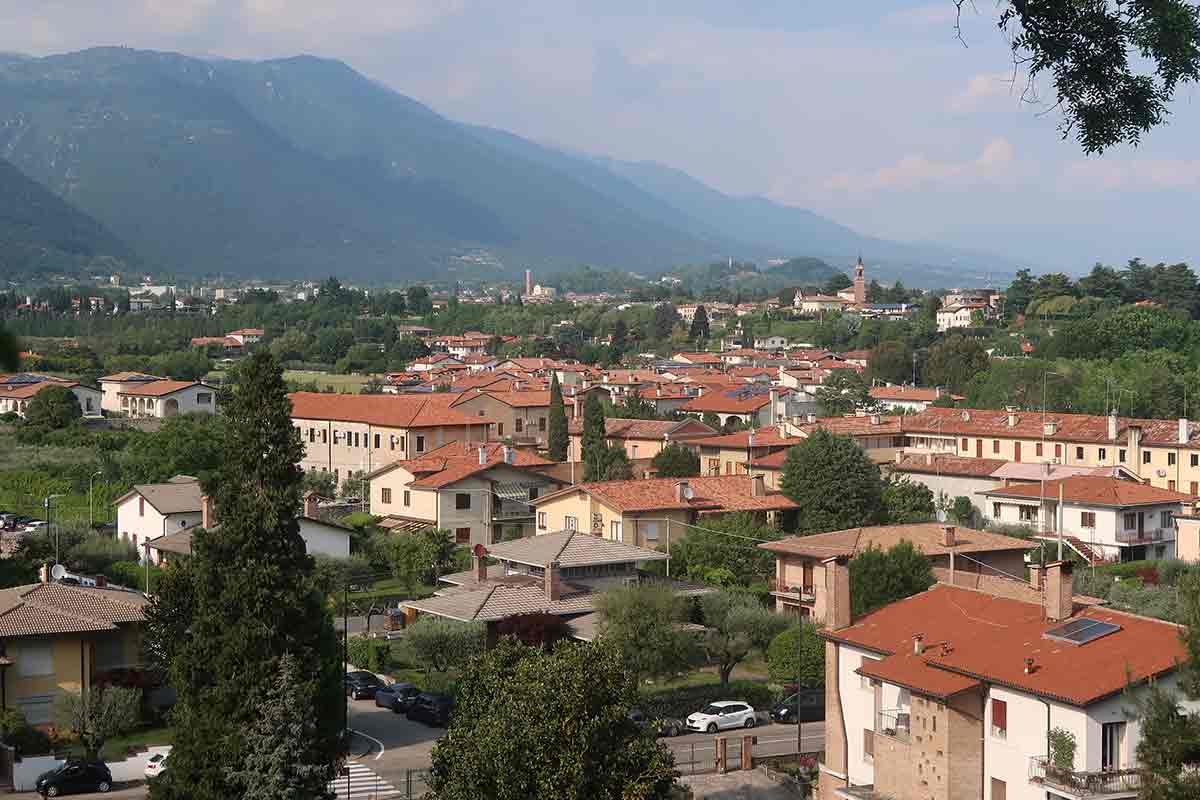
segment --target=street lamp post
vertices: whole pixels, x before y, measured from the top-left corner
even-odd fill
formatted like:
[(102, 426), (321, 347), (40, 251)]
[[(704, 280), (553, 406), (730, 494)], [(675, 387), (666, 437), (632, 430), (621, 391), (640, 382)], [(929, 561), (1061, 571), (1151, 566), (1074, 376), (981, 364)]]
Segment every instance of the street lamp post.
[[(51, 501), (66, 496), (62, 494), (50, 494), (44, 500), (44, 506), (46, 513), (47, 528), (52, 530), (53, 526), (51, 521), (52, 515), (52, 508)], [(55, 564), (60, 563), (59, 556), (59, 536), (57, 531), (54, 532), (55, 554)]]
[(89, 491), (88, 495), (89, 503), (89, 530), (94, 528), (93, 494), (93, 483), (96, 476), (102, 475), (102, 471), (98, 470), (89, 476)]
[[(1046, 370), (1043, 375), (1042, 432), (1041, 430), (1042, 457), (1047, 459), (1045, 446), (1046, 442), (1047, 385), (1049, 376), (1062, 377), (1059, 373)], [(1046, 531), (1046, 519), (1047, 513), (1045, 495), (1045, 478), (1048, 468), (1049, 462), (1045, 462), (1040, 474), (1039, 511), (1042, 535), (1044, 538)], [(1058, 553), (1058, 560), (1061, 561), (1063, 556), (1062, 547), (1061, 531), (1058, 531), (1059, 538)]]

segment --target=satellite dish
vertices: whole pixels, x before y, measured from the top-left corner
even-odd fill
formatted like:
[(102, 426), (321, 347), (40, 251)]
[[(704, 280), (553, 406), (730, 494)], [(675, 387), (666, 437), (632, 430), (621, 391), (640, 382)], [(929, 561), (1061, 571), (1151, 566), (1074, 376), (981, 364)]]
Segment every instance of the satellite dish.
[(65, 577), (67, 573), (66, 567), (61, 564), (55, 564), (51, 571), (51, 576), (53, 580), (58, 581)]

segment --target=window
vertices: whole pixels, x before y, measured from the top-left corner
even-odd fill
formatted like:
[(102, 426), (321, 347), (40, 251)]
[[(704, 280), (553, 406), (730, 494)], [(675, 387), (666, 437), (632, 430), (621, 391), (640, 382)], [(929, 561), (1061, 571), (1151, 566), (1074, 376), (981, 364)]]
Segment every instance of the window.
[(308, 430), (308, 440), (311, 444), (315, 442), (315, 429), (311, 427)]
[(961, 450), (965, 451), (969, 450), (969, 441), (966, 437), (961, 440)]
[(469, 493), (456, 493), (455, 498), (455, 506), (456, 510), (466, 510), (471, 508), (471, 497)]
[(993, 441), (992, 445), (992, 453), (1000, 453), (1000, 443), (998, 439)]
[(389, 488), (383, 488), (381, 492), (381, 497), (382, 503), (386, 504), (390, 504), (392, 501), (392, 490)]
[(381, 437), (379, 433), (374, 433), (374, 442), (373, 446), (377, 449), (381, 447)]
[(1098, 457), (1100, 461), (1104, 461), (1106, 458), (1106, 448), (1100, 447), (1102, 448), (1098, 448)]
[(16, 706), (23, 714), (28, 724), (33, 725), (43, 725), (52, 723), (54, 719), (54, 695), (28, 696), (17, 701)]
[(321, 429), (321, 444), (328, 444), (328, 429)]
[(1039, 457), (1043, 456), (1043, 443), (1039, 442), (1035, 444), (1035, 455)]
[(1189, 493), (1194, 496), (1198, 494), (1198, 489), (1200, 489), (1200, 484), (1196, 481), (1191, 481), (1189, 485)]
[(359, 447), (359, 436), (358, 432), (352, 432), (352, 447)]
[(1136, 528), (1137, 524), (1137, 513), (1125, 513), (1123, 519), (1124, 528), (1127, 530), (1132, 530)]
[(455, 540), (457, 544), (469, 544), (471, 537), (471, 527), (460, 527), (455, 529)]
[(731, 461), (725, 463), (725, 470), (726, 474), (733, 474), (733, 469), (734, 463)]
[(197, 393), (196, 398), (196, 403), (199, 405), (210, 405), (212, 401), (212, 394), (207, 392), (203, 392), (201, 393)]
[(1144, 451), (1142, 454), (1142, 464), (1151, 464), (1151, 453), (1148, 451)]
[(1169, 480), (1168, 483), (1168, 489), (1172, 491), (1176, 490), (1176, 481), (1174, 480)]
[(871, 729), (863, 729), (863, 752), (865, 758), (873, 758), (873, 741), (874, 731)]
[(538, 430), (541, 432), (545, 432), (547, 429), (547, 421), (545, 417), (540, 417), (538, 420)]
[(416, 451), (420, 453), (425, 451), (425, 437), (422, 435), (418, 435), (416, 438)]
[(1054, 453), (1055, 458), (1062, 458), (1062, 444), (1055, 444)]
[(622, 541), (621, 532), (621, 522), (615, 520), (610, 522), (610, 527), (609, 538), (614, 541)]
[(405, 490), (403, 493), (403, 505), (406, 507), (410, 506), (411, 502), (411, 494), (409, 490)]
[(578, 521), (576, 517), (572, 516), (564, 516), (564, 526), (566, 530), (570, 530), (574, 531), (578, 529)]
[(1160, 528), (1168, 528), (1172, 527), (1172, 515), (1170, 511), (1165, 510), (1160, 512)]
[(638, 445), (634, 444), (631, 446), (632, 452), (631, 456), (633, 459), (637, 459), (637, 455)]
[(523, 420), (520, 418), (516, 418), (514, 421), (514, 430), (517, 434), (523, 432)]
[(543, 530), (547, 529), (548, 524), (547, 519), (547, 512), (537, 512), (537, 526), (539, 530)]
[(1176, 461), (1176, 452), (1168, 452), (1167, 457), (1167, 462), (1169, 466), (1175, 465)]
[(401, 452), (404, 452), (406, 447), (406, 436), (400, 436), (399, 439), (400, 448)]
[(1000, 503), (994, 502), (992, 505), (992, 512), (993, 519), (1000, 519), (1001, 515), (1001, 511), (1002, 507)]
[(20, 644), (16, 657), (17, 677), (33, 677), (54, 675), (53, 658), (53, 644), (48, 641), (41, 642), (29, 641)]
[(1085, 458), (1084, 451), (1084, 447), (1076, 447), (1075, 454), (1076, 459), (1081, 461)]
[(650, 546), (657, 544), (658, 538), (658, 521), (638, 521), (636, 525), (647, 545)]
[(1006, 795), (1006, 785), (1005, 781), (995, 778), (991, 778), (990, 785), (990, 800), (1007, 800)]
[(1190, 455), (1190, 466), (1195, 467), (1200, 466), (1200, 455), (1194, 453)]
[(1127, 454), (1126, 449), (1123, 448), (1118, 450), (1118, 458), (1119, 462), (1124, 463), (1126, 460)]
[(1006, 739), (1007, 725), (1007, 705), (1005, 701), (996, 699), (992, 699), (991, 708), (991, 730), (993, 738)]
[(504, 422), (497, 422), (497, 437), (504, 437)]
[(1037, 507), (1033, 506), (1019, 506), (1019, 520), (1022, 522), (1035, 522), (1037, 519)]
[(708, 458), (708, 473), (714, 475), (720, 474), (720, 463), (719, 458)]
[(1124, 753), (1126, 723), (1122, 722), (1102, 723), (1102, 743), (1101, 754), (1102, 770), (1119, 770), (1127, 766)]
[(1081, 517), (1081, 526), (1085, 528), (1096, 528), (1096, 517), (1095, 512), (1081, 512), (1080, 519)]
[(145, 498), (139, 495), (139, 516), (144, 516), (145, 504)]

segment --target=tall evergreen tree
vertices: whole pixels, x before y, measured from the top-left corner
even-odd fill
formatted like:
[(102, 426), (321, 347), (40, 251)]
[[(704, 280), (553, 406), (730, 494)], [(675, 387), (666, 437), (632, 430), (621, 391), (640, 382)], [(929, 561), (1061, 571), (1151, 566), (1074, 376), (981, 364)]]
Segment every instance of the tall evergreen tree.
[(215, 506), (217, 525), (192, 533), (193, 557), (168, 567), (148, 613), (147, 645), (178, 694), (172, 717), (176, 733), (169, 771), (150, 789), (154, 800), (222, 800), (249, 796), (233, 777), (249, 763), (251, 731), (265, 713), (266, 698), (284, 653), (292, 653), (298, 666), (296, 681), (312, 688), (307, 710), (315, 724), (297, 744), (306, 762), (281, 766), (329, 780), (338, 756), (338, 731), (342, 723), (342, 682), (339, 646), (326, 603), (315, 587), (313, 563), (300, 536), (297, 515), (301, 502), (303, 444), (290, 418), (291, 406), (278, 364), (271, 355), (260, 351), (244, 362), (230, 388), (221, 393), (225, 423), (220, 464), (203, 487)]
[(561, 462), (566, 461), (568, 446), (568, 426), (560, 383), (556, 371), (552, 375), (550, 387), (550, 402), (547, 443), (549, 458), (554, 461)]
[(603, 405), (595, 393), (590, 393), (585, 403), (581, 441), (582, 459), (585, 465), (585, 481), (595, 480), (604, 470), (607, 448), (605, 414)]
[(615, 362), (620, 362), (624, 354), (627, 347), (627, 335), (628, 331), (626, 322), (622, 318), (618, 318), (614, 326), (611, 340), (610, 349), (611, 359)]
[(882, 486), (879, 468), (866, 457), (863, 451), (852, 438), (832, 434), (824, 430), (818, 430), (788, 452), (784, 465), (780, 486), (782, 493), (800, 505), (799, 533), (814, 533), (845, 529), (879, 522), (883, 519)]
[(709, 322), (706, 310), (703, 305), (699, 305), (693, 318), (689, 333), (691, 339), (698, 342), (709, 338)]

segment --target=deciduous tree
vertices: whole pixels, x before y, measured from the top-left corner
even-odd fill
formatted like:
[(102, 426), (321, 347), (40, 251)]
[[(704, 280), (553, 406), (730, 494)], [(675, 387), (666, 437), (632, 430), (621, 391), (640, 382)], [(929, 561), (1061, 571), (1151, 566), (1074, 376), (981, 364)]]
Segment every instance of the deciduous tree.
[(924, 367), (924, 383), (931, 386), (944, 386), (955, 392), (962, 392), (976, 375), (987, 370), (989, 363), (988, 355), (982, 343), (976, 339), (962, 336), (951, 336), (930, 348)]
[(425, 669), (443, 673), (452, 668), (466, 663), (468, 659), (483, 649), (484, 641), (484, 629), (481, 624), (460, 622), (443, 618), (422, 617), (406, 629), (403, 639), (404, 645)]
[(825, 653), (824, 642), (817, 636), (816, 627), (808, 622), (802, 622), (786, 629), (772, 639), (767, 651), (769, 673), (772, 680), (779, 683), (798, 683), (800, 687), (812, 689), (825, 688)]
[(780, 486), (782, 493), (800, 505), (798, 530), (802, 533), (816, 533), (873, 524), (883, 519), (882, 488), (879, 470), (852, 438), (832, 434), (824, 430), (818, 430), (789, 451), (785, 461)]
[(936, 514), (933, 493), (928, 487), (902, 476), (889, 478), (883, 485), (882, 499), (888, 523), (901, 524), (928, 521), (934, 518)]
[(677, 594), (668, 584), (644, 584), (610, 589), (599, 596), (596, 607), (602, 614), (599, 632), (606, 640), (615, 644), (623, 654), (628, 668), (638, 679), (669, 677), (685, 670), (691, 665), (698, 651), (697, 635), (683, 628), (689, 617), (689, 600)]
[(115, 686), (92, 686), (81, 690), (78, 694), (71, 692), (61, 693), (56, 713), (60, 727), (75, 734), (83, 745), (88, 759), (97, 760), (105, 742), (110, 738), (129, 732), (139, 723), (142, 694), (138, 689)]
[(55, 430), (68, 427), (82, 417), (82, 411), (78, 399), (68, 387), (57, 385), (51, 385), (40, 390), (26, 405), (24, 424), (28, 427)]
[(724, 591), (702, 595), (700, 602), (704, 624), (707, 629), (704, 641), (704, 646), (709, 658), (716, 664), (722, 688), (727, 688), (733, 669), (755, 649), (765, 651), (773, 638), (788, 626), (787, 618), (768, 610), (754, 597)]
[(852, 616), (856, 617), (896, 601), (928, 589), (935, 581), (929, 559), (909, 541), (903, 540), (886, 551), (872, 546), (856, 554), (849, 562)]

